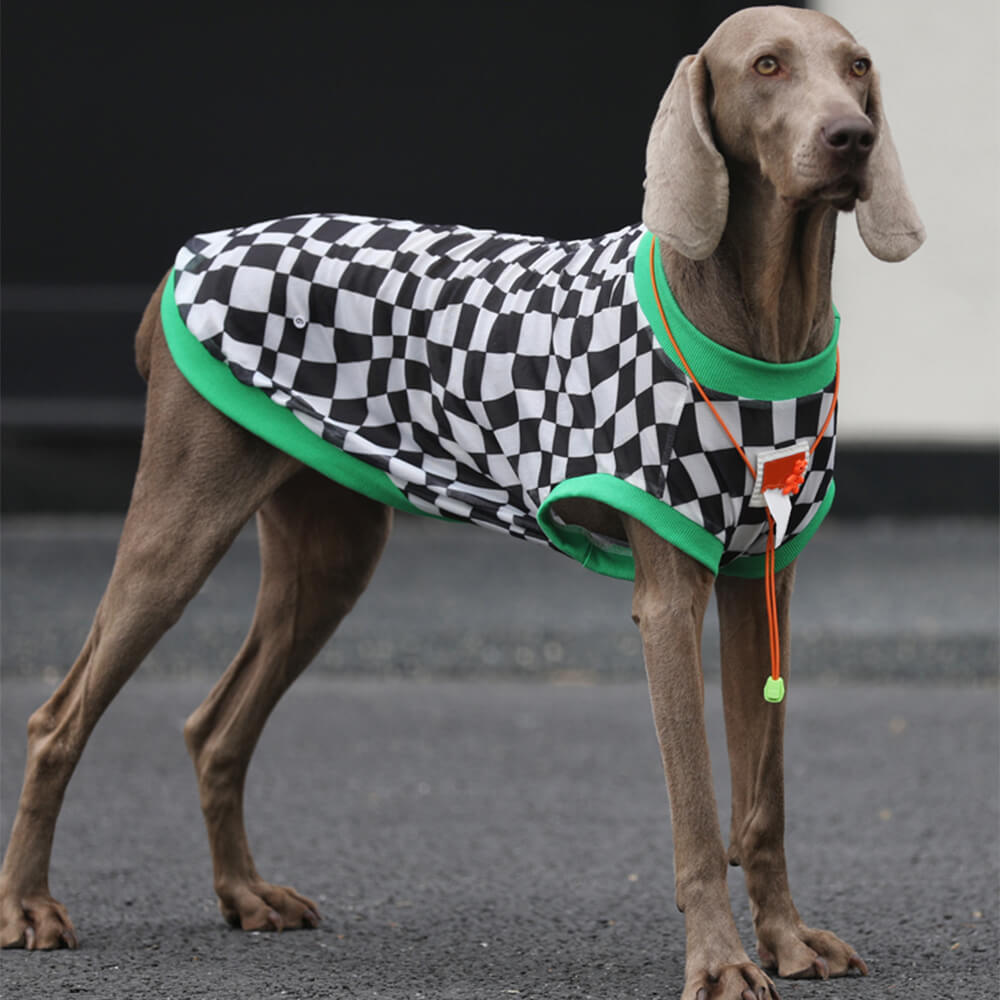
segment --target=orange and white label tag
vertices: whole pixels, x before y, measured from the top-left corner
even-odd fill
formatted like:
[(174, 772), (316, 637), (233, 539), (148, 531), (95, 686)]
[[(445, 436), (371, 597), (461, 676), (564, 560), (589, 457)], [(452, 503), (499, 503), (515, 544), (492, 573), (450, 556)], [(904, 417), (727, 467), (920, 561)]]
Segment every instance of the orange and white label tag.
[(775, 547), (781, 546), (787, 531), (793, 499), (803, 483), (809, 464), (810, 453), (808, 444), (802, 443), (783, 448), (759, 452), (756, 459), (757, 473), (753, 491), (749, 503), (752, 507), (767, 507), (775, 523)]

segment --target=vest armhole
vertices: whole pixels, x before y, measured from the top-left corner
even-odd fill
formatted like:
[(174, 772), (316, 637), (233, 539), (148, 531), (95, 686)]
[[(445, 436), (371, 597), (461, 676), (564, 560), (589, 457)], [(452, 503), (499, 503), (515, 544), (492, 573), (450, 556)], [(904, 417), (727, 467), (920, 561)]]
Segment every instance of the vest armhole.
[(716, 574), (723, 552), (723, 544), (702, 527), (640, 488), (608, 474), (596, 473), (564, 481), (552, 490), (540, 507), (537, 518), (540, 527), (554, 547), (575, 559), (591, 570), (620, 579), (633, 580), (635, 575), (634, 559), (629, 547), (599, 538), (579, 526), (567, 525), (556, 517), (553, 506), (559, 500), (572, 498), (594, 500), (634, 518)]

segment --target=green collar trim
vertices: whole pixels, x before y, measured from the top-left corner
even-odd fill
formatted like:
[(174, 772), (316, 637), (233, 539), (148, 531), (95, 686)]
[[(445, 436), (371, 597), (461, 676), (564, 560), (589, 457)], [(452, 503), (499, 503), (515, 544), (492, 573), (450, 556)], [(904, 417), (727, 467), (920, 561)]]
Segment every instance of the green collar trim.
[(640, 306), (661, 347), (678, 367), (683, 367), (668, 337), (657, 305), (650, 265), (651, 253), (654, 259), (655, 283), (672, 333), (692, 370), (703, 385), (719, 392), (766, 401), (798, 398), (822, 391), (835, 379), (840, 320), (839, 313), (834, 308), (834, 329), (830, 344), (821, 353), (802, 361), (782, 364), (766, 362), (737, 353), (717, 343), (698, 330), (683, 313), (670, 288), (663, 270), (661, 254), (654, 250), (656, 239), (648, 230), (640, 240), (633, 264), (633, 277)]

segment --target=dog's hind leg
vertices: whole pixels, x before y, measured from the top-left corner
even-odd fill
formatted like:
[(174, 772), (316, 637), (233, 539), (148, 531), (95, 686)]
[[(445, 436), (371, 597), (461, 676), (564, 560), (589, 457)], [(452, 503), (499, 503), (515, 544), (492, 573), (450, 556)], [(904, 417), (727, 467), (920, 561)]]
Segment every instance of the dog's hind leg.
[(258, 513), (261, 554), (261, 582), (256, 611), (250, 632), (231, 666), (185, 726), (185, 737), (196, 770), (213, 863), (215, 887), (223, 915), (230, 924), (248, 930), (279, 930), (315, 926), (319, 919), (316, 904), (293, 889), (268, 883), (259, 876), (253, 861), (244, 824), (243, 791), (250, 759), (266, 720), (279, 698), (308, 664), (365, 589), (387, 539), (391, 523), (391, 510), (333, 483), (305, 468), (274, 494)]
[(48, 882), (50, 856), (56, 823), (66, 788), (89, 735), (106, 707), (155, 643), (176, 620), (250, 515), (301, 466), (235, 425), (198, 396), (172, 364), (156, 318), (156, 296), (143, 322), (138, 339), (150, 372), (146, 427), (135, 487), (110, 579), (82, 651), (55, 694), (29, 719), (27, 760), (21, 796), (0, 878), (0, 946), (45, 949), (76, 945), (75, 931), (64, 908), (51, 897)]

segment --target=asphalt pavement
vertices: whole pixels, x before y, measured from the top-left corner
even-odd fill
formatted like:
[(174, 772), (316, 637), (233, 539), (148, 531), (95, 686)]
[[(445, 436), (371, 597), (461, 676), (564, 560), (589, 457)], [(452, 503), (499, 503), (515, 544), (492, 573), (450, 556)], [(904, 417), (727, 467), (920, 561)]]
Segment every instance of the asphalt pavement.
[[(78, 953), (0, 955), (0, 982), (6, 997), (270, 997), (491, 998), (680, 997), (684, 956), (683, 918), (674, 910), (668, 809), (626, 584), (593, 576), (553, 553), (480, 531), (403, 518), (370, 591), (313, 668), (287, 695), (265, 731), (248, 782), (248, 824), (261, 874), (296, 886), (320, 902), (325, 920), (317, 931), (249, 936), (226, 928), (215, 907), (207, 848), (180, 728), (237, 646), (248, 623), (256, 584), (253, 537), (243, 534), (183, 619), (101, 721), (70, 788), (55, 842), (51, 889), (70, 909), (82, 944)], [(836, 930), (866, 957), (873, 975), (831, 983), (779, 983), (784, 998), (994, 998), (998, 990), (998, 851), (997, 529), (986, 521), (833, 522), (824, 527), (803, 558), (796, 593), (787, 743), (788, 853), (795, 900), (807, 920)], [(6, 844), (24, 761), (24, 723), (76, 655), (110, 567), (119, 524), (115, 518), (7, 518), (2, 535), (2, 771), (0, 831)], [(712, 622), (706, 630), (707, 718), (723, 829), (728, 816), (728, 781)], [(753, 941), (742, 879), (734, 869), (729, 880), (739, 927), (752, 954)]]

